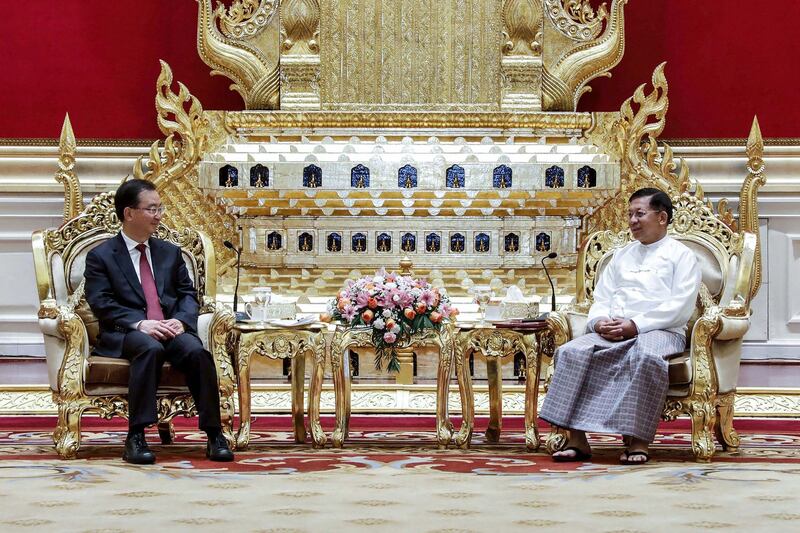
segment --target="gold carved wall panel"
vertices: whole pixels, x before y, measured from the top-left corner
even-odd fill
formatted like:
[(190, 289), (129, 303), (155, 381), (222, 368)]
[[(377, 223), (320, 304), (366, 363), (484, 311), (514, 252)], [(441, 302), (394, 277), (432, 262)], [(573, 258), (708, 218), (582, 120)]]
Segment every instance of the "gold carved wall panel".
[(320, 0), (322, 11), (325, 15), (321, 25), (321, 96), (323, 109), (358, 110), (377, 109), (498, 110), (500, 97), (498, 84), (502, 41), (501, 0)]

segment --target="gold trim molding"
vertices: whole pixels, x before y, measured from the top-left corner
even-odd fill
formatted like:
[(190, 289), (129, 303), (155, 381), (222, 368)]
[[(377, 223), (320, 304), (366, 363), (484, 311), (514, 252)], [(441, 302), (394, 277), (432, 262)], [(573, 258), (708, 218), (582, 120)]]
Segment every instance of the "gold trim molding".
[[(434, 415), (436, 403), (436, 385), (432, 383), (414, 385), (352, 384), (352, 413), (357, 414), (409, 414)], [(743, 388), (737, 391), (734, 409), (736, 418), (800, 418), (800, 388)], [(45, 385), (5, 385), (0, 388), (0, 416), (13, 415), (56, 415), (57, 411), (49, 388)], [(287, 383), (253, 384), (251, 408), (253, 414), (266, 414), (291, 413), (291, 386)], [(514, 385), (504, 384), (503, 401), (503, 411), (505, 415), (524, 416), (524, 385)], [(481, 415), (489, 414), (489, 402), (488, 385), (482, 384), (475, 387), (475, 413)], [(331, 384), (326, 384), (323, 388), (320, 405), (321, 413), (334, 414), (334, 392)], [(460, 401), (457, 390), (453, 386), (449, 398), (449, 411), (453, 413), (460, 411)], [(544, 391), (540, 390), (539, 402), (543, 401)]]

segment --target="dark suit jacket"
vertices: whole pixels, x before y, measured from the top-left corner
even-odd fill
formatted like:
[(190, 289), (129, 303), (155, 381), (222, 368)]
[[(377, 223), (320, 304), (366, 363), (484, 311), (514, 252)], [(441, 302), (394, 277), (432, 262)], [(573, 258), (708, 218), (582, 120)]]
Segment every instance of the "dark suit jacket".
[[(86, 299), (98, 320), (100, 331), (94, 351), (97, 355), (121, 357), (124, 337), (138, 321), (146, 320), (146, 299), (122, 235), (118, 234), (90, 251), (87, 256), (84, 274)], [(149, 241), (155, 281), (165, 319), (175, 318), (183, 322), (186, 332), (197, 335), (198, 302), (196, 292), (178, 247), (170, 243), (151, 237)]]

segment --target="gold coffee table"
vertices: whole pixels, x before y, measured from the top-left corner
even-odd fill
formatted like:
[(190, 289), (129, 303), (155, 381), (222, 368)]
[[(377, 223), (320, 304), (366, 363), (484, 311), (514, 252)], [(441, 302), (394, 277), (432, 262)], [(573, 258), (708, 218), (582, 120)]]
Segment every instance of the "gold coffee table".
[(526, 365), (525, 420), (525, 436), (527, 449), (531, 451), (537, 450), (539, 446), (539, 435), (536, 421), (540, 368), (540, 350), (545, 343), (549, 331), (545, 322), (512, 323), (506, 322), (498, 325), (476, 326), (464, 325), (459, 327), (457, 337), (455, 359), (461, 393), (462, 412), (463, 420), (461, 429), (453, 438), (455, 444), (463, 448), (469, 448), (474, 427), (474, 396), (469, 369), (469, 355), (474, 352), (481, 352), (486, 358), (490, 405), (490, 420), (485, 435), (488, 442), (499, 442), (502, 422), (502, 383), (501, 358), (518, 353), (524, 354)]
[[(332, 438), (334, 447), (342, 447), (348, 435), (351, 409), (351, 375), (350, 377), (348, 350), (355, 347), (374, 347), (371, 327), (359, 327), (353, 328), (337, 325), (331, 345), (330, 355), (335, 394), (335, 411), (336, 423)], [(398, 342), (397, 351), (409, 355), (413, 348), (433, 345), (438, 347), (440, 353), (437, 380), (436, 437), (439, 447), (446, 447), (451, 440), (453, 429), (448, 413), (448, 387), (450, 379), (450, 370), (454, 352), (454, 325), (448, 322), (442, 325), (440, 330), (426, 329)], [(310, 409), (309, 417), (317, 416), (311, 423), (318, 425), (318, 409), (313, 416)]]
[(314, 370), (310, 381), (309, 402), (309, 416), (312, 439), (315, 446), (323, 446), (326, 440), (319, 421), (319, 402), (324, 372), (326, 324), (313, 323), (287, 327), (280, 327), (262, 323), (235, 323), (232, 335), (232, 350), (237, 372), (237, 383), (239, 406), (239, 427), (236, 438), (236, 449), (247, 449), (250, 438), (251, 414), (250, 362), (254, 355), (274, 359), (291, 359), (292, 385), (292, 415), (296, 442), (304, 442), (306, 437), (303, 408), (305, 377), (305, 355), (312, 355), (314, 362)]

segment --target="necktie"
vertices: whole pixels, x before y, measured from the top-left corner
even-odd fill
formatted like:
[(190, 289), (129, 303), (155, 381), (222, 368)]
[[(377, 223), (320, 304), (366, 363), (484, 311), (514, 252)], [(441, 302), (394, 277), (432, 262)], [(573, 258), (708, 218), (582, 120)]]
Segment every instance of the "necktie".
[(146, 246), (141, 242), (136, 248), (140, 253), (139, 267), (141, 284), (145, 297), (147, 305), (147, 320), (163, 320), (164, 318), (159, 300), (156, 286), (146, 253)]

